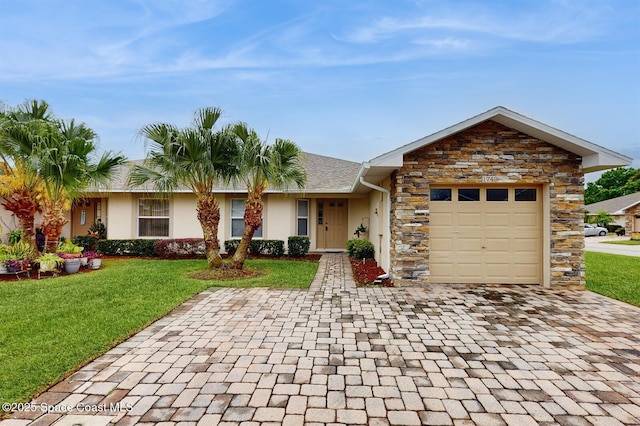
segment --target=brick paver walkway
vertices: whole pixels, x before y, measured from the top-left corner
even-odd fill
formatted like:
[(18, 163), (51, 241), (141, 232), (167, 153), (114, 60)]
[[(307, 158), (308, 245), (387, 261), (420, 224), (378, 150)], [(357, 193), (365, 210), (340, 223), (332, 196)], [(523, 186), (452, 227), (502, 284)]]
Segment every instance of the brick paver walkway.
[(17, 412), (0, 426), (35, 424), (50, 425), (162, 424), (167, 425), (421, 425), (524, 425), (545, 424), (610, 426), (640, 424), (640, 310), (588, 292), (544, 290), (536, 286), (436, 286), (426, 289), (355, 288), (346, 255), (325, 255), (310, 290), (228, 289), (205, 292), (39, 396), (33, 403), (56, 411), (73, 408), (69, 414)]

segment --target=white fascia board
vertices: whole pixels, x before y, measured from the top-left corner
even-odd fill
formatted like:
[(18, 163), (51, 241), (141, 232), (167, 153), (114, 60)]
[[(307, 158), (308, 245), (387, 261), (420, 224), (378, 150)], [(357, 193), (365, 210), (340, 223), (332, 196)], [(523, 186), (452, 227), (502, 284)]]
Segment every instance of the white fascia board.
[(620, 213), (618, 214), (626, 214), (626, 210), (630, 209), (630, 208), (634, 207), (639, 204), (640, 204), (640, 200), (639, 200), (619, 210)]

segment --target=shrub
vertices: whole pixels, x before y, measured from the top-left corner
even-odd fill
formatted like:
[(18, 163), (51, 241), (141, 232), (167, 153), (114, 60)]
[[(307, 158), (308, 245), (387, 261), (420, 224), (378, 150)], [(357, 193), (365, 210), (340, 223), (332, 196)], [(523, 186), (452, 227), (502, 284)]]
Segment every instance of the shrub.
[(108, 256), (134, 256), (151, 257), (155, 256), (154, 245), (157, 240), (155, 239), (131, 239), (129, 240), (99, 240), (96, 247), (96, 250)]
[(284, 240), (252, 240), (249, 250), (252, 254), (256, 255), (260, 254), (269, 256), (274, 257), (281, 257), (285, 254), (284, 244)]
[(350, 257), (357, 259), (374, 259), (375, 249), (373, 245), (370, 241), (358, 239), (347, 240), (347, 250)]
[(288, 255), (295, 257), (301, 257), (308, 253), (310, 246), (310, 241), (309, 237), (303, 236), (289, 236), (288, 239)]
[(172, 259), (183, 259), (206, 258), (206, 250), (203, 238), (185, 238), (183, 239), (171, 239), (159, 240), (155, 242), (154, 247), (155, 254), (161, 258)]
[(72, 242), (76, 245), (82, 247), (84, 251), (95, 250), (98, 238), (90, 235), (79, 235), (72, 238)]
[(225, 250), (230, 256), (234, 255), (239, 245), (240, 241), (241, 240), (234, 239), (236, 240), (225, 240), (224, 244)]
[[(280, 257), (284, 255), (284, 241), (280, 240), (252, 240), (249, 246), (248, 253), (252, 255), (265, 255), (273, 257)], [(226, 252), (230, 255), (236, 254), (235, 253), (241, 240), (233, 239), (235, 240), (225, 240), (224, 244)]]

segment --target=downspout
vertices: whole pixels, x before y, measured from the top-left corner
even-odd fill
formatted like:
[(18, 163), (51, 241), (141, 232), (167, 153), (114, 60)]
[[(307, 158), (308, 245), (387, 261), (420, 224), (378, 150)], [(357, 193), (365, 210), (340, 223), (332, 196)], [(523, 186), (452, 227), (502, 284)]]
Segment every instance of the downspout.
[[(363, 176), (359, 176), (359, 180), (361, 184), (367, 187), (381, 192), (387, 195), (385, 202), (386, 218), (386, 237), (387, 249), (388, 253), (387, 256), (390, 256), (391, 234), (390, 223), (391, 225), (391, 206), (390, 191), (385, 188), (375, 185), (369, 182), (365, 181)], [(385, 279), (390, 277), (390, 272), (388, 273), (377, 277), (377, 279)], [(365, 163), (364, 167), (369, 169), (369, 164)], [(390, 267), (391, 261), (389, 265)]]

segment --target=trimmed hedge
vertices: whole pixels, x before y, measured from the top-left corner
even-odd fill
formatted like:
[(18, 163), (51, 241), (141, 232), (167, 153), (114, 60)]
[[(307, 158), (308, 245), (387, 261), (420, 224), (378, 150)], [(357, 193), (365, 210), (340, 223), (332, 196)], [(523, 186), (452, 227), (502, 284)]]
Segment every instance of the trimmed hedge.
[(206, 258), (206, 250), (203, 238), (185, 238), (181, 239), (168, 239), (155, 241), (154, 248), (156, 256), (167, 259), (183, 259)]
[[(249, 246), (248, 253), (252, 255), (265, 255), (273, 257), (282, 257), (284, 254), (284, 241), (280, 240), (252, 240)], [(225, 240), (224, 244), (225, 250), (229, 255), (234, 255), (240, 242), (237, 238), (232, 240)]]
[(370, 241), (361, 239), (353, 239), (347, 241), (347, 250), (350, 257), (357, 259), (374, 259), (375, 249), (373, 245)]
[(110, 256), (132, 256), (151, 257), (155, 256), (154, 244), (159, 240), (155, 239), (129, 239), (125, 240), (99, 240), (96, 246), (96, 250), (101, 253)]
[(300, 257), (305, 256), (308, 252), (310, 248), (310, 241), (309, 237), (305, 236), (289, 236), (288, 239), (288, 255), (294, 257)]

